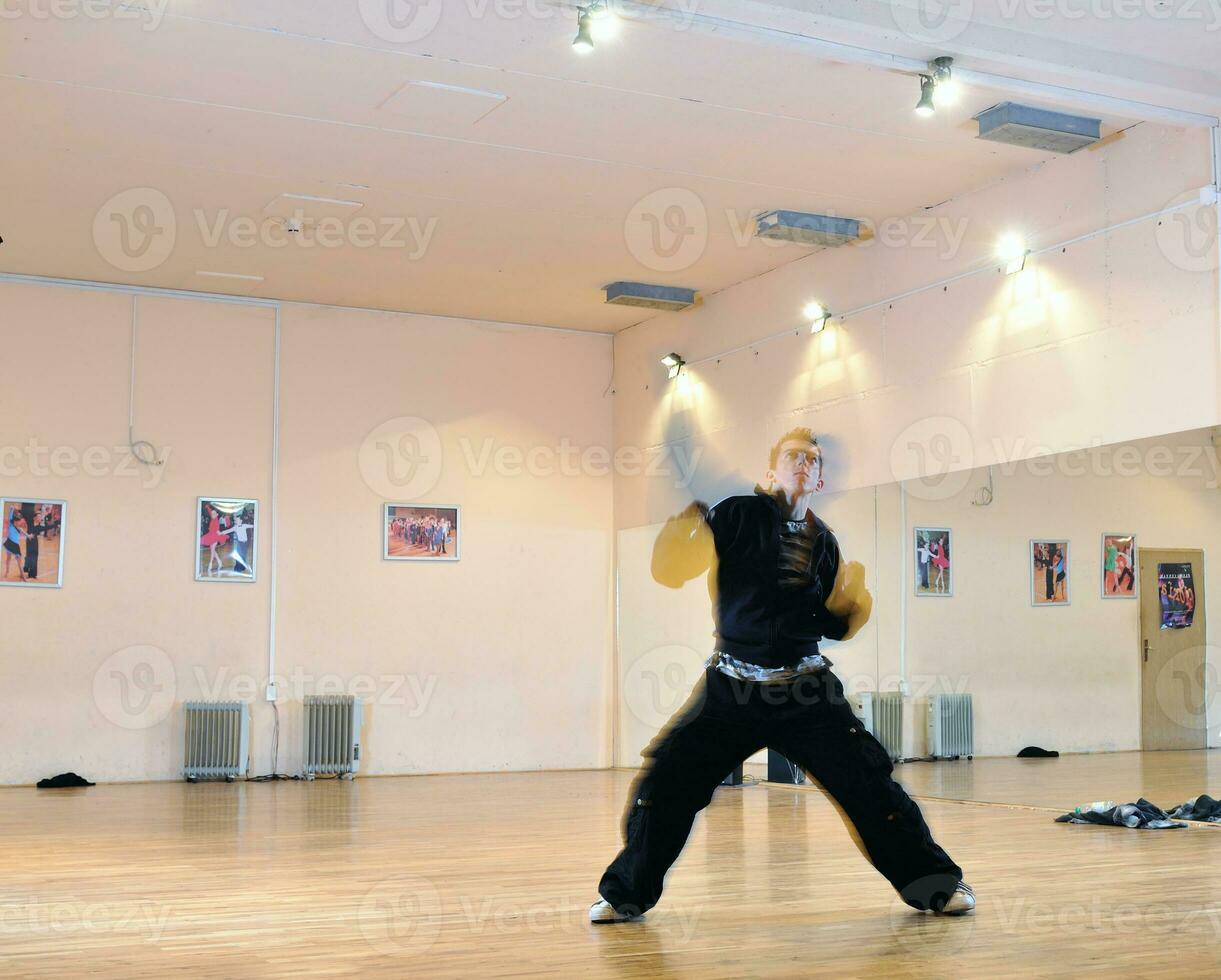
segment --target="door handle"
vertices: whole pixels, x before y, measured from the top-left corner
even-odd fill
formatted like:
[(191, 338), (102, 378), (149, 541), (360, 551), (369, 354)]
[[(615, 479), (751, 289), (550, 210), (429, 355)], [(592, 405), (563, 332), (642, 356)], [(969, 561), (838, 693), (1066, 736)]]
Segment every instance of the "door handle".
[(1144, 662), (1148, 663), (1149, 655), (1149, 641), (1146, 637), (1143, 642), (1143, 656)]

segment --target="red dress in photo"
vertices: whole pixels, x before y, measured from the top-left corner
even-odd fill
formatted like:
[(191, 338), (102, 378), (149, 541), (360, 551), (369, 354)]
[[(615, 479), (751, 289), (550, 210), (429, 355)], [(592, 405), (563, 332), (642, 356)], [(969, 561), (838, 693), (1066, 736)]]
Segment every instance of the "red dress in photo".
[(936, 567), (944, 569), (948, 568), (950, 564), (949, 560), (945, 555), (940, 544), (936, 544), (931, 547), (935, 550), (933, 556), (933, 562)]
[(200, 543), (202, 546), (209, 547), (214, 544), (219, 544), (223, 542), (224, 537), (219, 530), (219, 515), (213, 515), (210, 520), (208, 530), (205, 534), (201, 536)]

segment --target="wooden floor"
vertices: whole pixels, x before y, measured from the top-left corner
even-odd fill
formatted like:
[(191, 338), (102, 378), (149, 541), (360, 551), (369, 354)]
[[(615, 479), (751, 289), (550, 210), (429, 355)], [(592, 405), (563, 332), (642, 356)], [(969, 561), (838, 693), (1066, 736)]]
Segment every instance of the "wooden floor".
[(116, 785), (64, 791), (0, 789), (0, 975), (7, 977), (541, 977), (1053, 977), (1108, 974), (1127, 977), (1221, 976), (1221, 828), (1144, 832), (1054, 824), (1055, 812), (1097, 799), (1146, 796), (1166, 806), (1203, 792), (1221, 794), (1221, 753), (1186, 752), (905, 765), (898, 772), (922, 802), (938, 839), (964, 868), (982, 903), (975, 917), (948, 920), (911, 912), (861, 858), (832, 809), (816, 788), (757, 785), (719, 790), (671, 875), (663, 902), (642, 922), (593, 928), (585, 919), (598, 876), (617, 848), (618, 820), (631, 772), (617, 771), (387, 778), (305, 783)]

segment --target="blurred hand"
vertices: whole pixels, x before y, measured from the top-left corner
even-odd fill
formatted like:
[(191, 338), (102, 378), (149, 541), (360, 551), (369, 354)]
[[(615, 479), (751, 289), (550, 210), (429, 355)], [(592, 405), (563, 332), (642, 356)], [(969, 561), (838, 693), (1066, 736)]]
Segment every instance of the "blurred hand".
[(706, 521), (708, 506), (697, 500), (667, 521), (654, 545), (651, 568), (654, 579), (662, 585), (675, 588), (708, 570), (714, 555), (711, 531)]
[(827, 610), (833, 614), (848, 621), (848, 630), (843, 639), (849, 639), (868, 621), (872, 610), (872, 597), (865, 585), (865, 571), (863, 565), (857, 561), (846, 562), (841, 560), (832, 591), (825, 603)]
[(692, 522), (692, 527), (697, 527), (706, 523), (709, 513), (709, 509), (708, 505), (700, 501), (695, 501), (678, 514), (675, 518), (681, 521), (688, 521)]

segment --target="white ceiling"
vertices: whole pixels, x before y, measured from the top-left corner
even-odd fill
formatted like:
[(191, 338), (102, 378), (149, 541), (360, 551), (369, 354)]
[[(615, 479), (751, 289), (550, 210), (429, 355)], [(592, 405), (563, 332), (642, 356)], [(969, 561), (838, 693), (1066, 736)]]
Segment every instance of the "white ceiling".
[[(0, 120), (4, 127), (1, 271), (611, 331), (648, 319), (649, 311), (603, 305), (600, 287), (620, 279), (688, 286), (708, 294), (809, 253), (796, 245), (777, 247), (749, 238), (751, 212), (784, 207), (880, 220), (907, 215), (1042, 162), (1041, 153), (975, 140), (972, 114), (1007, 97), (1002, 91), (968, 90), (959, 106), (922, 120), (911, 111), (920, 90), (911, 76), (657, 20), (624, 22), (618, 37), (584, 58), (571, 49), (576, 18), (542, 0), (419, 0), (405, 38), (380, 18), (395, 0), (144, 0), (149, 9), (60, 19), (31, 12), (53, 10), (52, 0), (27, 0), (24, 15), (0, 21)], [(303, 206), (332, 216), (357, 238), (339, 247), (305, 247), (309, 234), (289, 239), (269, 224), (272, 242), (242, 246), (243, 227), (286, 212), (284, 194), (352, 203)], [(151, 225), (168, 244), (166, 208), (172, 208), (173, 248), (128, 259), (116, 250), (120, 225), (134, 221), (131, 244)], [(671, 224), (694, 230), (672, 258), (653, 250), (650, 221), (660, 223), (663, 246), (672, 242)], [(201, 271), (263, 277), (261, 281), (200, 276)], [(1140, 120), (1108, 116), (1104, 133)], [(403, 247), (357, 247), (384, 236)]]
[(738, 23), (756, 24), (885, 51), (893, 55), (926, 58), (949, 53), (971, 68), (1215, 116), (1221, 113), (1221, 5), (1215, 0), (818, 0), (698, 0), (698, 11)]

